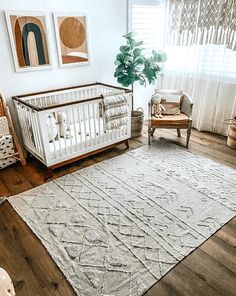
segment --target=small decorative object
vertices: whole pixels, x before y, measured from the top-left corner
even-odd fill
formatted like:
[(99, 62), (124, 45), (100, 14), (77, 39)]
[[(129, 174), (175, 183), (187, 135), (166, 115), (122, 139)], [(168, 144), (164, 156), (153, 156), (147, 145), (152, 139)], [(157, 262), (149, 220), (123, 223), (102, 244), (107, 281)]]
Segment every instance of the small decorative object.
[(155, 92), (152, 96), (151, 98), (153, 106), (153, 109), (152, 114), (157, 118), (162, 118), (162, 116), (163, 118), (162, 111), (166, 111), (165, 107), (161, 104), (162, 97), (160, 96), (161, 95)]
[[(133, 93), (134, 84), (137, 80), (142, 85), (146, 86), (147, 82), (150, 84), (156, 82), (157, 76), (161, 70), (160, 63), (165, 62), (167, 58), (166, 54), (161, 51), (156, 52), (155, 50), (152, 51), (152, 55), (149, 57), (145, 57), (143, 53), (143, 48), (141, 48), (143, 41), (137, 42), (134, 38), (135, 32), (130, 32), (123, 36), (126, 40), (126, 44), (120, 47), (120, 52), (117, 54), (115, 62), (116, 68), (114, 75), (117, 79), (118, 83), (126, 87), (132, 86), (132, 91)], [(136, 137), (142, 135), (143, 117), (143, 113), (140, 111), (133, 111), (133, 103), (132, 101), (132, 110), (131, 137)]]
[(54, 13), (54, 21), (58, 52), (59, 57), (59, 61), (60, 67), (73, 66), (84, 65), (89, 63), (88, 37), (87, 36), (87, 18), (85, 14), (80, 13), (76, 14), (58, 13)]
[(59, 128), (59, 137), (63, 137), (63, 138), (67, 139), (71, 138), (70, 129), (69, 125), (68, 124), (67, 114), (64, 112), (57, 112), (57, 121)]
[(45, 14), (41, 12), (37, 12), (9, 11), (5, 12), (6, 19), (12, 51), (16, 72), (39, 70), (51, 69), (50, 55), (48, 43), (47, 30), (47, 20)]
[(16, 296), (13, 284), (11, 279), (9, 275), (4, 269), (0, 267), (0, 295), (3, 296)]

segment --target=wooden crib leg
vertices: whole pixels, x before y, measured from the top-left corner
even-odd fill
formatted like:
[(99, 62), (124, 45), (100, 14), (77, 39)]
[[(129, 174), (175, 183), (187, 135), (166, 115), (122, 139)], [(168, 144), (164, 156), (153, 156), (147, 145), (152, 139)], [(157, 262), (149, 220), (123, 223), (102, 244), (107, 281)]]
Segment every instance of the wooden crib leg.
[(127, 148), (128, 150), (129, 148), (129, 144), (128, 140), (125, 140), (125, 144)]
[(47, 180), (52, 178), (53, 176), (53, 169), (49, 167), (44, 175), (44, 180), (47, 181)]

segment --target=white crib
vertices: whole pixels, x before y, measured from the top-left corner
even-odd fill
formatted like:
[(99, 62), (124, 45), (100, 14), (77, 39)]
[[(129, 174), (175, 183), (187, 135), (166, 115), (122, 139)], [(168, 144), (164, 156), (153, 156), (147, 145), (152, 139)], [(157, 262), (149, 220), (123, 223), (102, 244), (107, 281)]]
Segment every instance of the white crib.
[[(24, 146), (28, 151), (50, 169), (53, 169), (60, 166), (96, 153), (112, 147), (123, 142), (128, 146), (128, 140), (131, 135), (131, 112), (132, 94), (130, 90), (101, 83), (92, 83), (94, 84), (84, 85), (38, 93), (17, 96), (13, 97), (19, 120)], [(115, 97), (122, 94), (127, 100), (127, 114), (125, 123), (118, 127), (108, 128), (105, 120), (104, 111), (104, 96), (111, 96)], [(56, 115), (59, 111), (66, 117), (67, 131), (67, 137), (61, 138), (58, 134), (58, 125), (55, 129)]]

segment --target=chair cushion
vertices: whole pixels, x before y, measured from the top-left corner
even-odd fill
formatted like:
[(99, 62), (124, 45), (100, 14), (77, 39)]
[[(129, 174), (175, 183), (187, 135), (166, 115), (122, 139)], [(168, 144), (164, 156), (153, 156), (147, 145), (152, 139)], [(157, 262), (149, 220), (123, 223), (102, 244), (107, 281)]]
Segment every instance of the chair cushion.
[(157, 118), (153, 116), (152, 115), (151, 125), (154, 126), (178, 126), (176, 127), (186, 125), (187, 127), (189, 123), (189, 119), (188, 116), (182, 113), (178, 115), (163, 115), (163, 117), (161, 118)]
[(162, 111), (162, 115), (176, 115), (181, 113), (180, 110), (180, 102), (172, 102), (165, 101), (161, 102), (161, 103), (165, 109), (165, 111)]

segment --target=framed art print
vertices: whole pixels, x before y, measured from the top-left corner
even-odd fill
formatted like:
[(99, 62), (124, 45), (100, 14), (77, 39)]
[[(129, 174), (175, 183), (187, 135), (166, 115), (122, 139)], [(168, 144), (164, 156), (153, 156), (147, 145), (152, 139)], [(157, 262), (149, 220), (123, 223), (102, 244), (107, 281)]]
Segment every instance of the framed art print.
[(55, 30), (57, 42), (58, 54), (60, 67), (76, 66), (89, 64), (88, 34), (87, 21), (87, 16), (82, 13), (75, 13), (71, 14), (65, 13), (54, 13), (54, 20)]
[(43, 12), (19, 11), (6, 11), (5, 14), (6, 20), (11, 46), (15, 67), (17, 72), (51, 69), (52, 67), (50, 57), (50, 53), (48, 41), (48, 35), (47, 30), (48, 30), (46, 17)]

